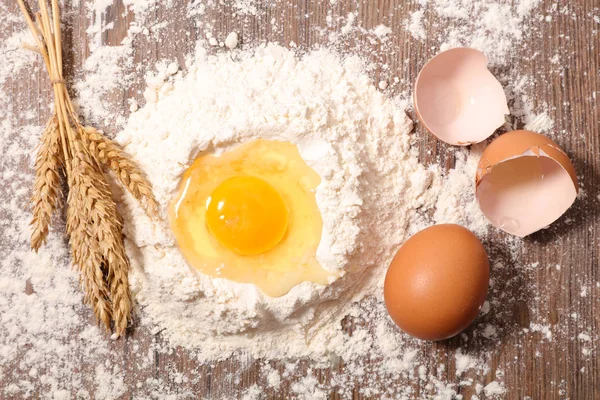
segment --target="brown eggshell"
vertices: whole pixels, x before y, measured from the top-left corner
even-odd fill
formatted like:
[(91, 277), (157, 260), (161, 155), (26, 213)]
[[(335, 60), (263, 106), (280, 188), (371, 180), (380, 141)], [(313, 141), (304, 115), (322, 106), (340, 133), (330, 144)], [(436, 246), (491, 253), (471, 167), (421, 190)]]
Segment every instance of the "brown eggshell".
[(402, 330), (415, 337), (426, 340), (443, 340), (458, 334), (470, 325), (476, 317), (487, 295), (490, 274), (488, 257), (483, 246), (477, 237), (466, 228), (452, 224), (444, 224), (430, 227), (419, 232), (404, 243), (390, 264), (384, 283), (384, 295), (386, 306), (391, 317)]
[(487, 68), (488, 60), (484, 54), (472, 48), (459, 47), (442, 52), (426, 63), (417, 76), (413, 97), (416, 112), (419, 119), (428, 130), (439, 139), (449, 144), (465, 146), (483, 141), (505, 122), (505, 115), (509, 113), (506, 96), (500, 83)]
[(496, 139), (486, 148), (481, 157), (476, 174), (476, 195), (483, 212), (493, 225), (509, 233), (523, 237), (535, 232), (549, 225), (563, 215), (575, 200), (578, 192), (578, 183), (575, 169), (569, 158), (559, 146), (548, 137), (531, 131), (520, 130), (506, 133)]

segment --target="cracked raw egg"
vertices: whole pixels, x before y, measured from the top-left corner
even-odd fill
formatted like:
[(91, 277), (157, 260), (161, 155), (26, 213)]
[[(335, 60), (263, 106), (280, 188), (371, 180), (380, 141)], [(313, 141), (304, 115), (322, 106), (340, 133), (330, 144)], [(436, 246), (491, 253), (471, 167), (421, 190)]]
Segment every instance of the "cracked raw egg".
[(320, 182), (320, 176), (306, 164), (293, 144), (279, 141), (257, 140), (242, 145), (220, 156), (209, 154), (198, 157), (184, 173), (177, 193), (170, 207), (170, 222), (180, 250), (190, 265), (205, 274), (243, 283), (253, 283), (269, 296), (277, 297), (285, 294), (294, 286), (304, 281), (326, 284), (336, 275), (322, 268), (316, 260), (316, 251), (321, 238), (322, 218), (316, 202), (315, 191)]

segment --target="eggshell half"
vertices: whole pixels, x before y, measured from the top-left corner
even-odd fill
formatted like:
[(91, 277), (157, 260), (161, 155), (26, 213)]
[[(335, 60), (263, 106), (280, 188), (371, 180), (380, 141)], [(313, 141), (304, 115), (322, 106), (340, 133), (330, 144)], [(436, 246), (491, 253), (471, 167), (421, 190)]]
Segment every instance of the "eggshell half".
[(505, 122), (505, 115), (509, 113), (506, 96), (500, 83), (487, 68), (488, 60), (484, 54), (472, 48), (454, 48), (441, 53), (434, 57), (422, 68), (415, 83), (414, 102), (417, 115), (426, 128), (439, 139), (449, 144), (465, 146), (483, 141)]
[(481, 157), (476, 174), (476, 194), (482, 211), (493, 225), (511, 234), (523, 237), (546, 227), (558, 219), (575, 201), (578, 191), (578, 183), (575, 168), (563, 150), (549, 138), (534, 132), (521, 130), (509, 132), (497, 138), (486, 148)]

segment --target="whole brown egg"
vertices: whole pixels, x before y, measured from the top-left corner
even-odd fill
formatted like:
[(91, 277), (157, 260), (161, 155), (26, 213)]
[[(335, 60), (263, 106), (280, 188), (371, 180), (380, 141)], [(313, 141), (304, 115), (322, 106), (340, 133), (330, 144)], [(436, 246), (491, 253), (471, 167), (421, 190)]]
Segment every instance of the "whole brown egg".
[(419, 232), (403, 244), (392, 261), (386, 275), (384, 286), (384, 295), (386, 306), (391, 317), (402, 330), (415, 337), (426, 340), (443, 340), (458, 334), (470, 325), (476, 317), (486, 297), (489, 283), (489, 261), (485, 250), (479, 239), (470, 231), (462, 226), (451, 224), (434, 225)]

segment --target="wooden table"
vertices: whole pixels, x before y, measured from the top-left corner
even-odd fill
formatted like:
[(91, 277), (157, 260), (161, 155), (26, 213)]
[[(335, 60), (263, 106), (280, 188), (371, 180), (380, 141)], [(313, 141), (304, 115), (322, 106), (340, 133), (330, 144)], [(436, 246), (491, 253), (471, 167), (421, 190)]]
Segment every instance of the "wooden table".
[[(502, 328), (500, 338), (488, 348), (476, 348), (478, 341), (463, 343), (458, 338), (438, 343), (420, 343), (420, 351), (429, 370), (446, 367), (438, 373), (441, 380), (455, 383), (470, 378), (483, 385), (496, 379), (497, 371), (508, 390), (504, 397), (514, 399), (600, 399), (600, 366), (598, 334), (593, 335), (592, 354), (585, 356), (577, 337), (580, 332), (600, 332), (600, 273), (598, 269), (600, 169), (600, 113), (598, 105), (600, 86), (600, 24), (592, 18), (599, 15), (599, 0), (560, 1), (542, 0), (538, 9), (553, 15), (552, 22), (535, 19), (531, 28), (524, 28), (523, 46), (518, 46), (510, 58), (524, 74), (535, 78), (530, 94), (536, 106), (548, 103), (550, 116), (556, 123), (553, 136), (574, 160), (584, 193), (573, 208), (552, 228), (533, 235), (523, 242), (521, 253), (514, 262), (506, 257), (505, 237), (495, 232), (485, 239), (492, 257), (508, 259), (504, 268), (491, 272), (496, 286), (490, 295), (504, 305), (486, 317)], [(335, 21), (358, 9), (356, 25), (369, 29), (381, 24), (391, 27), (392, 52), (374, 52), (362, 33), (353, 33), (344, 45), (390, 68), (371, 71), (375, 82), (397, 76), (405, 82), (388, 91), (391, 95), (410, 86), (423, 63), (438, 51), (435, 40), (416, 41), (405, 29), (404, 22), (417, 5), (410, 1), (378, 0), (358, 2), (341, 0), (337, 1), (286, 0), (261, 2), (256, 15), (232, 14), (233, 8), (227, 5), (208, 6), (204, 15), (195, 18), (213, 22), (213, 35), (223, 40), (230, 31), (239, 32), (242, 46), (268, 40), (288, 44), (293, 41), (300, 49), (307, 49), (325, 40), (315, 27), (326, 27), (326, 15), (330, 9)], [(147, 379), (159, 379), (174, 393), (192, 393), (201, 398), (237, 398), (253, 384), (266, 389), (266, 378), (259, 361), (234, 359), (209, 365), (200, 365), (183, 349), (167, 355), (155, 353), (155, 364), (142, 369), (136, 367), (136, 355), (147, 352), (150, 343), (163, 341), (160, 334), (152, 336), (135, 329), (130, 338), (110, 344), (125, 371), (126, 397), (145, 392), (135, 386), (139, 382), (152, 391)], [(140, 34), (135, 40), (135, 61), (151, 69), (156, 60), (177, 58), (182, 65), (184, 56), (193, 50), (196, 39), (205, 34), (185, 15), (188, 2), (177, 0), (168, 11), (159, 5), (146, 25), (151, 31), (157, 22), (168, 21), (158, 41)], [(67, 33), (65, 58), (69, 71), (78, 71), (88, 54), (85, 2), (70, 9), (71, 27)], [(471, 352), (491, 351), (490, 370), (482, 376), (469, 372), (456, 378), (455, 353), (460, 344)], [(14, 80), (8, 82), (17, 102), (46, 102), (50, 99), (43, 71), (19, 84)], [(425, 163), (440, 162), (448, 168), (454, 164), (454, 151), (417, 127), (421, 160)], [(104, 17), (105, 23), (114, 22), (114, 28), (103, 33), (103, 42), (119, 45), (133, 16), (124, 9), (121, 0), (114, 0)], [(134, 86), (115, 91), (107, 101), (124, 110), (128, 109), (127, 98), (138, 98), (142, 104), (143, 70), (134, 72)], [(288, 399), (292, 397), (290, 385), (312, 368), (309, 361), (301, 361), (296, 372), (282, 382), (280, 390), (265, 389), (266, 398)], [(435, 394), (426, 381), (399, 376), (393, 384), (413, 387), (416, 398)], [(533, 321), (546, 321), (552, 328), (552, 341), (544, 339), (541, 334), (523, 334)], [(344, 372), (343, 364), (330, 369), (321, 369), (314, 372), (320, 383), (329, 384), (332, 370)], [(569, 13), (563, 14), (550, 11), (553, 3), (568, 4)], [(456, 389), (468, 400), (474, 392), (474, 385)], [(10, 30), (0, 33), (1, 38), (23, 28), (24, 24), (13, 22)], [(174, 370), (190, 378), (189, 382), (177, 383), (173, 378)], [(360, 394), (360, 379), (356, 379), (353, 398), (369, 398)], [(562, 65), (558, 68), (549, 62), (558, 51)], [(47, 119), (47, 110), (40, 106), (39, 125)], [(82, 373), (93, 373), (94, 366), (80, 365)], [(524, 265), (539, 262), (538, 267), (518, 268), (512, 262)], [(283, 372), (284, 363), (271, 362), (271, 366)], [(114, 133), (114, 127), (98, 122), (107, 132)], [(428, 37), (444, 33), (442, 25)], [(11, 3), (7, 8), (16, 14), (17, 6)], [(279, 29), (272, 28), (271, 19), (276, 19)], [(141, 343), (141, 348), (133, 349), (132, 342)], [(581, 296), (582, 287), (587, 287), (587, 296)], [(342, 398), (332, 393), (331, 398)]]

